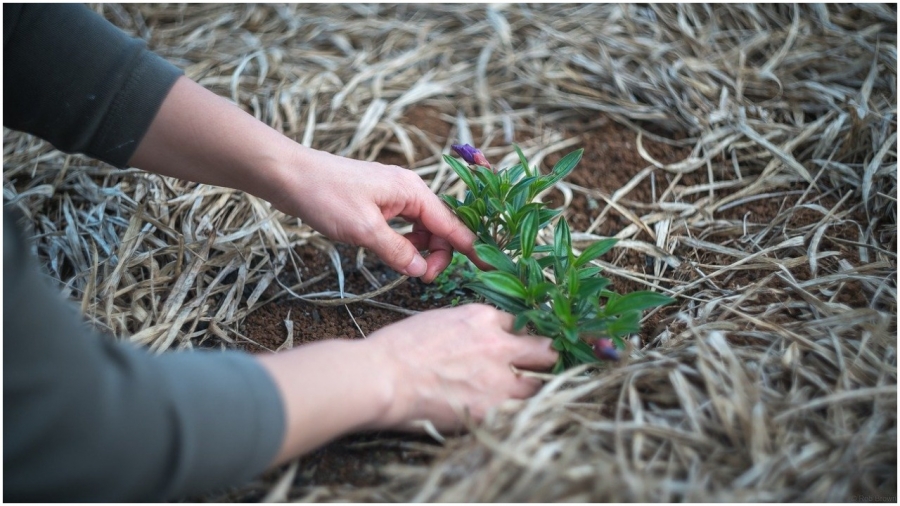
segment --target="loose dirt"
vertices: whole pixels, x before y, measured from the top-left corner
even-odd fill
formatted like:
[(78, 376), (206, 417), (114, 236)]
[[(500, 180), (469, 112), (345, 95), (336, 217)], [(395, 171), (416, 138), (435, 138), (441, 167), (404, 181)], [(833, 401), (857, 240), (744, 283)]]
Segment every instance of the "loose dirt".
[[(591, 193), (598, 191), (608, 196), (629, 182), (637, 174), (651, 165), (638, 154), (636, 131), (610, 120), (594, 120), (571, 124), (566, 133), (580, 135), (585, 154), (579, 166), (565, 181), (573, 185), (573, 199), (565, 214), (573, 230), (588, 231), (606, 204)], [(246, 318), (241, 332), (252, 341), (240, 345), (246, 351), (263, 353), (283, 346), (287, 337), (286, 320), (293, 321), (293, 345), (335, 338), (359, 339), (405, 317), (401, 312), (360, 304), (332, 307), (319, 306), (293, 298), (283, 298), (257, 310)], [(296, 486), (346, 484), (360, 487), (380, 484), (382, 478), (378, 470), (388, 463), (426, 462), (430, 452), (420, 450), (436, 444), (426, 437), (401, 434), (363, 434), (340, 439), (303, 458), (295, 482)], [(822, 217), (822, 213), (803, 207), (796, 207), (802, 192), (787, 188), (785, 196), (753, 201), (724, 210), (716, 215), (717, 219), (767, 224), (777, 219), (787, 219), (792, 228), (814, 226)], [(304, 293), (339, 290), (337, 271), (326, 253), (311, 244), (297, 249), (302, 261), (297, 274), (282, 275), (281, 282), (289, 286), (323, 273), (329, 273), (324, 279), (305, 289)], [(622, 202), (648, 204), (655, 202), (670, 184), (692, 186), (709, 182), (710, 175), (704, 170), (684, 175), (676, 182), (674, 174), (654, 168), (652, 180), (648, 176), (622, 198)], [(421, 311), (449, 305), (450, 299), (422, 301), (428, 286), (414, 278), (373, 299), (409, 310)], [(438, 110), (422, 106), (412, 108), (403, 119), (415, 126), (432, 142), (443, 144), (453, 128), (442, 119)], [(358, 248), (337, 244), (345, 280), (344, 292), (360, 295), (376, 288), (357, 266)], [(636, 251), (616, 249), (602, 259), (633, 272), (653, 274), (652, 259)], [(651, 140), (645, 137), (642, 145), (653, 158), (665, 164), (677, 162), (690, 155), (690, 148)], [(663, 308), (643, 322), (641, 339), (646, 343), (668, 327), (673, 331), (679, 330), (674, 318), (675, 308)], [(631, 222), (614, 209), (590, 231), (602, 236), (614, 236)], [(371, 254), (366, 254), (362, 264), (381, 285), (389, 283), (399, 276)], [(860, 287), (851, 280), (840, 293), (835, 294), (835, 301), (854, 307), (865, 307), (868, 302)], [(757, 274), (752, 271), (738, 271), (719, 281), (735, 292), (748, 286)], [(774, 278), (769, 288), (754, 295), (756, 303), (776, 303), (784, 285)], [(624, 293), (648, 288), (641, 283), (611, 275), (615, 292)], [(377, 160), (383, 163), (406, 165), (405, 156), (385, 149)], [(850, 241), (858, 241), (856, 227), (849, 223), (838, 225), (840, 235)], [(802, 264), (791, 268), (790, 273), (799, 281), (810, 279), (809, 264)], [(823, 241), (820, 250), (835, 248), (847, 252), (855, 248), (829, 240)], [(700, 264), (718, 265), (722, 261), (710, 253), (700, 253)], [(722, 171), (711, 175), (717, 182), (736, 178), (735, 172)], [(564, 200), (559, 192), (554, 191), (547, 198), (551, 205), (560, 206)], [(546, 171), (566, 153), (562, 152), (548, 157), (544, 165)], [(429, 151), (414, 139), (416, 156), (428, 156)], [(825, 197), (819, 204), (831, 210), (838, 197)], [(827, 257), (820, 264), (820, 269), (835, 269)], [(686, 269), (673, 275), (690, 277), (698, 274)], [(633, 239), (653, 242), (644, 231)], [(672, 253), (686, 256), (688, 251), (681, 249)], [(678, 139), (678, 134), (662, 133), (666, 137)], [(687, 202), (704, 196), (686, 196)]]

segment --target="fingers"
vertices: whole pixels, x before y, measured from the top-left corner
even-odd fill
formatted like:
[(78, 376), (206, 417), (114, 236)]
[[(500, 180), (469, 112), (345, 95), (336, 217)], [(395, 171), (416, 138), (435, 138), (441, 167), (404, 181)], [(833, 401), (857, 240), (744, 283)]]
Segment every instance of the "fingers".
[(539, 391), (543, 385), (542, 381), (536, 378), (518, 376), (516, 382), (510, 394), (512, 398), (519, 399), (524, 399), (532, 396)]
[(426, 272), (422, 277), (423, 281), (429, 283), (433, 281), (441, 271), (442, 271), (451, 263), (453, 252), (453, 247), (443, 238), (433, 234), (417, 223), (414, 227), (412, 231), (404, 236), (419, 250), (428, 250), (429, 254), (426, 258), (427, 267)]
[(453, 248), (465, 254), (474, 260), (474, 247), (475, 236), (429, 188), (423, 182), (416, 196), (420, 200), (416, 216), (403, 216), (408, 220), (421, 223), (431, 233), (446, 240)]
[(511, 363), (518, 368), (522, 369), (537, 370), (545, 370), (553, 366), (558, 358), (558, 352), (552, 349), (551, 345), (552, 341), (547, 338), (535, 336), (517, 336), (516, 339), (518, 340), (516, 353)]
[[(382, 221), (376, 228), (371, 237), (367, 238), (362, 244), (371, 250), (390, 267), (399, 272), (412, 277), (420, 277), (426, 274), (428, 267), (426, 260), (419, 254), (418, 249), (410, 239), (394, 231), (387, 223)], [(414, 237), (413, 240), (420, 240)]]

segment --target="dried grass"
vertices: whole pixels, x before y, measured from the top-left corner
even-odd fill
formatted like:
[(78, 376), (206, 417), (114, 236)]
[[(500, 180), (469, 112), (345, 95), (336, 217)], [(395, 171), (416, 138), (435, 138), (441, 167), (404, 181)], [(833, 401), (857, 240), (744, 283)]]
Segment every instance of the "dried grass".
[[(605, 206), (590, 228), (572, 234), (583, 246), (598, 238), (597, 227), (614, 213), (631, 223), (617, 232), (622, 254), (636, 251), (655, 259), (653, 276), (601, 261), (609, 273), (677, 296), (680, 303), (621, 367), (573, 371), (552, 380), (538, 396), (512, 409), (500, 409), (467, 436), (449, 439), (429, 465), (391, 467), (381, 487), (291, 487), (296, 467), (288, 468), (277, 483), (264, 485), (269, 499), (361, 501), (847, 501), (864, 496), (896, 499), (897, 397), (896, 316), (896, 8), (889, 5), (489, 5), (107, 5), (96, 7), (115, 23), (147, 39), (151, 47), (186, 70), (187, 74), (305, 145), (370, 160), (388, 151), (399, 153), (437, 192), (460, 192), (461, 184), (439, 159), (455, 139), (486, 145), (517, 140), (536, 161), (580, 142), (561, 128), (579, 116), (604, 115), (637, 131), (639, 149), (649, 167), (612, 195), (564, 182), (559, 185), (567, 203), (580, 192)], [(239, 192), (126, 171), (56, 152), (40, 140), (7, 131), (4, 135), (4, 201), (22, 211), (37, 237), (36, 251), (67, 297), (77, 300), (95, 325), (159, 351), (243, 340), (239, 325), (246, 315), (274, 298), (299, 293), (322, 278), (300, 279), (295, 246), (320, 239), (299, 221), (279, 214), (266, 203)], [(451, 133), (438, 144), (402, 118), (407, 109), (420, 104), (441, 111)], [(643, 146), (644, 138), (693, 148), (689, 157), (670, 165), (654, 160)], [(785, 204), (773, 220), (729, 217), (728, 210), (765, 199)], [(628, 197), (646, 177), (658, 186), (650, 203)], [(338, 284), (336, 293), (304, 294), (322, 304), (348, 296)], [(489, 157), (506, 156), (508, 149), (491, 148)], [(688, 183), (692, 174), (704, 174), (704, 183)], [(281, 277), (300, 280), (295, 286), (282, 286)], [(667, 188), (657, 175), (672, 174)], [(808, 265), (809, 277), (793, 274)]]

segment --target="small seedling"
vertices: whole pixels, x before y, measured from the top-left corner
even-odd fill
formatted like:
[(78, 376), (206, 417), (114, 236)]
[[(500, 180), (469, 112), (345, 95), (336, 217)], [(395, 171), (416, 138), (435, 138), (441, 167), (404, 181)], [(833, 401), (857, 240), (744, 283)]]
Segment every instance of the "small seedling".
[(455, 251), (448, 267), (441, 272), (427, 288), (420, 298), (422, 301), (435, 300), (443, 300), (451, 296), (450, 305), (455, 306), (467, 297), (471, 296), (472, 292), (465, 289), (465, 285), (476, 280), (477, 268), (467, 257)]
[[(618, 359), (617, 349), (625, 348), (623, 337), (638, 331), (641, 312), (646, 309), (671, 303), (674, 299), (648, 290), (620, 295), (609, 289), (610, 280), (599, 275), (602, 270), (591, 262), (612, 249), (618, 240), (611, 238), (595, 242), (578, 255), (574, 254), (569, 226), (559, 210), (550, 209), (535, 198), (572, 172), (582, 157), (581, 149), (565, 155), (547, 175), (541, 175), (529, 163), (520, 149), (514, 146), (520, 162), (511, 167), (494, 171), (480, 151), (468, 145), (453, 145), (454, 149), (469, 165), (445, 154), (444, 159), (468, 187), (463, 202), (450, 195), (440, 196), (476, 236), (475, 250), (478, 256), (496, 270), (477, 273), (465, 286), (500, 308), (515, 315), (515, 329), (520, 330), (530, 323), (538, 333), (551, 338), (560, 356), (552, 371), (557, 372), (579, 364)], [(537, 245), (538, 231), (550, 226), (555, 219), (552, 244)]]

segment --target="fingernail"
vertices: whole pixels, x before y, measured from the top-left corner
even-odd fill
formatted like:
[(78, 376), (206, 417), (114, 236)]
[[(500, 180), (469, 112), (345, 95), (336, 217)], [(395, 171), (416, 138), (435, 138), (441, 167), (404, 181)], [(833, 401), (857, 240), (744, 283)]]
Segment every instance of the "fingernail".
[(405, 270), (406, 274), (412, 277), (418, 277), (422, 276), (426, 273), (427, 267), (426, 261), (423, 257), (419, 255), (415, 255), (412, 261), (406, 266)]

